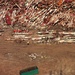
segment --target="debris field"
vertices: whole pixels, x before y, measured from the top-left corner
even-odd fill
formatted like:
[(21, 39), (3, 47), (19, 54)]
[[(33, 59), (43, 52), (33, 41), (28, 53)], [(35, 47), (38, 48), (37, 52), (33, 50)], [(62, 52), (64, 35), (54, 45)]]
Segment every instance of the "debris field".
[(31, 66), (35, 66), (35, 65), (39, 67), (39, 75), (75, 75), (75, 46), (74, 48), (75, 44), (75, 0), (0, 0), (0, 75), (19, 75), (19, 72), (20, 70)]

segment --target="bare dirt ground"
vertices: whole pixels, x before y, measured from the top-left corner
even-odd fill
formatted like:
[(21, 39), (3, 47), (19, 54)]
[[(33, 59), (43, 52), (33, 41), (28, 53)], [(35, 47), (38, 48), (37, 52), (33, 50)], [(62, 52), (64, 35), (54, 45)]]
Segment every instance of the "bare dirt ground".
[[(38, 66), (39, 70), (39, 75), (51, 75), (48, 73), (52, 70), (54, 74), (54, 75), (58, 75), (57, 74), (59, 75), (59, 72), (61, 70), (63, 71), (63, 75), (75, 75), (75, 44), (56, 44), (46, 45), (48, 44), (44, 45), (38, 44), (39, 45), (35, 44), (37, 45), (34, 44), (30, 45), (26, 45), (23, 43), (18, 44), (13, 42), (4, 41), (2, 37), (0, 37), (0, 75), (19, 75), (19, 71), (28, 67), (35, 66), (35, 65)], [(36, 59), (32, 59), (28, 56), (31, 54), (35, 53), (41, 56), (37, 56)]]

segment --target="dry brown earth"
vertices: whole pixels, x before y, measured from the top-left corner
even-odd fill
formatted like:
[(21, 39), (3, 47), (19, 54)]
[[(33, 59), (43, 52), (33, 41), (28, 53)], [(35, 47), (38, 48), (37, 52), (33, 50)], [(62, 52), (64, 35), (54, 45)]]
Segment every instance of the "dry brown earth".
[[(34, 44), (26, 45), (23, 43), (17, 44), (17, 43), (5, 41), (0, 37), (0, 75), (19, 75), (19, 71), (22, 69), (33, 66), (36, 66), (34, 65), (38, 66), (39, 70), (39, 75), (47, 75), (47, 74), (49, 75), (49, 71), (52, 70), (52, 71), (58, 73), (56, 74), (54, 75), (58, 75), (57, 74), (60, 75), (59, 74), (59, 70), (63, 70), (63, 74), (66, 75), (75, 75), (75, 44), (60, 44), (42, 45), (41, 44), (37, 45)], [(32, 54), (33, 54), (35, 53), (40, 56), (38, 56), (34, 59), (30, 60), (32, 59), (28, 56)]]

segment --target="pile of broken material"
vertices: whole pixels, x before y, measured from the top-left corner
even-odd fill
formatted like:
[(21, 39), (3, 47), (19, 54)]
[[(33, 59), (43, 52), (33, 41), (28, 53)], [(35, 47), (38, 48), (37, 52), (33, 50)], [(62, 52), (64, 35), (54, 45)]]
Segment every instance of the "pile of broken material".
[(48, 30), (53, 29), (59, 31), (59, 30), (61, 31), (62, 30), (67, 31), (71, 29), (75, 29), (75, 1), (73, 0), (57, 0), (59, 1), (52, 0), (54, 1), (50, 0), (51, 1), (47, 0), (46, 1), (44, 0), (4, 0), (6, 1), (2, 0), (0, 2), (0, 26), (1, 28), (5, 26), (11, 26), (12, 28), (14, 33), (17, 32), (19, 33), (22, 32), (26, 33), (32, 31), (37, 31), (35, 32), (42, 31), (50, 31)]

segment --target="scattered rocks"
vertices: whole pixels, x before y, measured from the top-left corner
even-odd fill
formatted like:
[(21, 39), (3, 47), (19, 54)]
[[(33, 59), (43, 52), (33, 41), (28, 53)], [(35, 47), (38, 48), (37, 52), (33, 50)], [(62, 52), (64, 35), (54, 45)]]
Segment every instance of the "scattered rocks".
[(35, 60), (39, 62), (43, 60), (46, 60), (52, 61), (56, 60), (52, 57), (48, 55), (41, 53), (40, 54), (36, 53), (29, 53), (31, 54), (27, 54), (29, 58), (31, 61)]

